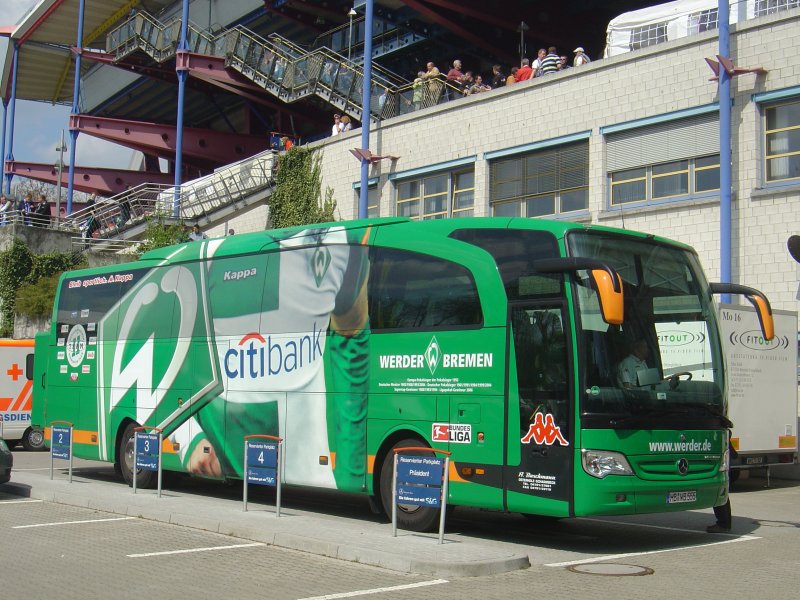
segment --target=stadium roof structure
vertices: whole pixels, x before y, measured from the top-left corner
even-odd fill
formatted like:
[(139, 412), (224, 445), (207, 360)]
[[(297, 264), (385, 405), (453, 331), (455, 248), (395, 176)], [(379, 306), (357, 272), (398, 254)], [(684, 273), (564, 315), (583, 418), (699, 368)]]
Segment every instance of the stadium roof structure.
[[(599, 57), (603, 48), (606, 23), (619, 13), (649, 5), (647, 2), (626, 0), (575, 0), (559, 3), (534, 3), (527, 0), (496, 0), (489, 4), (481, 0), (375, 0), (376, 15), (393, 15), (439, 31), (445, 40), (441, 48), (450, 47), (452, 58), (468, 56), (473, 53), (508, 66), (519, 59), (520, 25), (524, 22), (527, 28), (523, 31), (528, 54), (534, 54), (538, 46), (555, 45), (568, 53), (578, 44)], [(17, 87), (17, 99), (66, 104), (72, 103), (74, 65), (71, 50), (76, 44), (79, 0), (40, 0), (18, 24), (0, 23), (0, 31), (20, 45)], [(304, 43), (335, 27), (347, 25), (351, 0), (327, 0), (319, 2), (308, 0), (267, 0), (257, 9), (264, 14), (262, 26), (268, 29), (291, 29)], [(106, 34), (134, 9), (145, 10), (155, 15), (171, 5), (180, 5), (180, 0), (85, 0), (83, 49), (105, 50)], [(12, 49), (11, 44), (2, 60), (2, 77), (0, 81), (0, 96), (7, 99), (11, 91)], [(85, 61), (84, 70), (92, 69), (93, 62)], [(419, 56), (417, 62), (426, 63), (429, 56)]]
[[(93, 87), (82, 84), (79, 115), (71, 115), (70, 128), (76, 130), (93, 118), (91, 129), (81, 130), (142, 151), (151, 163), (155, 157), (173, 161), (175, 147), (159, 143), (175, 137), (177, 94), (176, 66), (190, 69), (183, 110), (184, 124), (204, 147), (217, 149), (217, 155), (187, 155), (183, 165), (198, 175), (221, 165), (221, 154), (235, 161), (257, 141), (266, 149), (270, 133), (280, 131), (308, 140), (329, 133), (330, 116), (337, 107), (311, 94), (287, 98), (279, 90), (259, 88), (229, 68), (228, 58), (192, 51), (183, 55), (175, 50), (176, 28), (167, 23), (180, 17), (182, 0), (84, 0), (83, 40), (77, 45), (80, 0), (41, 0), (16, 24), (0, 23), (0, 35), (10, 39), (5, 56), (0, 56), (0, 96), (6, 103), (12, 95), (14, 51), (17, 47), (16, 99), (73, 105), (76, 53), (81, 53), (81, 78), (89, 78), (107, 67), (129, 71), (117, 76), (110, 92), (106, 90), (107, 77), (97, 76)], [(457, 57), (473, 71), (488, 73), (494, 62), (507, 68), (519, 62), (521, 41), (527, 56), (535, 56), (536, 48), (554, 45), (570, 56), (573, 48), (580, 45), (596, 57), (602, 53), (606, 25), (613, 16), (648, 4), (630, 0), (571, 0), (559, 3), (534, 3), (527, 0), (496, 0), (489, 5), (481, 0), (374, 0), (375, 17), (388, 29), (406, 32), (404, 39), (384, 55), (374, 57), (374, 63), (385, 72), (409, 79), (431, 59), (444, 69)], [(294, 48), (311, 49), (338, 40), (340, 56), (354, 50), (352, 5), (363, 11), (363, 0), (229, 0), (190, 6), (189, 23), (211, 39), (240, 29), (259, 41), (276, 35)], [(155, 24), (172, 37), (173, 45), (168, 61), (138, 48), (121, 56), (110, 54), (111, 39), (138, 15), (139, 43), (142, 28)], [(357, 120), (362, 116), (351, 94), (349, 115)], [(363, 24), (363, 15), (358, 13), (356, 28)], [(44, 180), (55, 177), (44, 169)], [(231, 140), (237, 135), (248, 143)], [(218, 14), (238, 15), (233, 19)]]

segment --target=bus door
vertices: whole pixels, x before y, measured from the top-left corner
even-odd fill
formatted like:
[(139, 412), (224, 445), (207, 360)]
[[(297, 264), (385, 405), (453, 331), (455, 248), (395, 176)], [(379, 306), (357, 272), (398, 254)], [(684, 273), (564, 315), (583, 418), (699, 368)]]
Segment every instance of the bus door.
[(516, 303), (510, 305), (509, 321), (511, 329), (509, 355), (509, 374), (507, 498), (507, 510), (566, 516), (571, 495), (574, 420), (571, 400), (573, 396), (568, 355), (569, 328), (562, 302), (540, 302), (533, 303)]

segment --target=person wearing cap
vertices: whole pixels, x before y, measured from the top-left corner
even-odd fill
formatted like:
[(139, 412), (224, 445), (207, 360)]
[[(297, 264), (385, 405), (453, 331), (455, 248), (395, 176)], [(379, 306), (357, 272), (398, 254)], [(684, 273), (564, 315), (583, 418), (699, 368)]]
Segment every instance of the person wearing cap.
[(584, 49), (579, 46), (573, 51), (575, 55), (574, 59), (573, 64), (576, 67), (590, 62), (590, 58), (584, 53)]
[(332, 135), (337, 135), (341, 133), (343, 129), (341, 122), (341, 118), (338, 113), (334, 115), (334, 123), (332, 127)]

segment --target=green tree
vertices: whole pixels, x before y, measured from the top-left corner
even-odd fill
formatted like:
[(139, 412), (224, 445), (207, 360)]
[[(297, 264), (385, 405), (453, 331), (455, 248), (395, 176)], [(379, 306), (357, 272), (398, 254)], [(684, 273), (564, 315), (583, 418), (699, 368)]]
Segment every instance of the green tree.
[(186, 242), (188, 239), (185, 224), (181, 221), (176, 221), (163, 214), (155, 213), (147, 218), (143, 244), (139, 244), (138, 251), (140, 255), (147, 251), (175, 244)]
[(336, 206), (332, 188), (327, 187), (323, 199), (321, 175), (321, 158), (315, 149), (295, 146), (280, 156), (275, 188), (268, 200), (271, 227), (278, 228), (334, 221), (334, 213)]
[(62, 272), (77, 267), (82, 261), (82, 256), (78, 253), (53, 253), (34, 255), (22, 241), (15, 239), (9, 249), (0, 253), (0, 337), (10, 337), (13, 333), (15, 312), (21, 312), (34, 316), (44, 316), (52, 311), (58, 277)]

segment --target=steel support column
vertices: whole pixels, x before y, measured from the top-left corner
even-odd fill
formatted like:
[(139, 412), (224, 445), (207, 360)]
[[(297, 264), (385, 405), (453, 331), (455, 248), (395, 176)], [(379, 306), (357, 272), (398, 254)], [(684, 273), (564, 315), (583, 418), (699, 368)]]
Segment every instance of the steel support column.
[[(185, 90), (188, 73), (188, 68), (180, 63), (182, 61), (176, 60), (176, 72), (178, 79), (178, 94), (177, 105), (176, 136), (175, 173), (174, 185), (173, 218), (179, 218), (181, 201), (180, 194), (180, 187), (182, 183), (182, 158)], [(182, 0), (182, 13), (180, 38), (178, 48), (179, 53), (188, 51), (188, 38), (189, 0)]]
[[(19, 46), (15, 42), (14, 46), (12, 62), (12, 87), (10, 103), (8, 153), (5, 160), (14, 161), (13, 151), (15, 111), (18, 72), (18, 62)], [(10, 190), (12, 175), (9, 173), (5, 173), (6, 188), (5, 193), (10, 195)]]
[[(371, 103), (372, 60), (374, 5), (373, 0), (366, 0), (363, 73), (362, 90), (362, 127), (361, 146), (363, 150), (369, 150)], [(358, 218), (366, 218), (368, 213), (368, 195), (369, 161), (362, 157), (358, 214)]]
[[(731, 76), (725, 68), (721, 68), (719, 76), (719, 105), (720, 157), (720, 281), (724, 283), (731, 283), (732, 271), (731, 265), (732, 243), (732, 176), (731, 153), (731, 93), (730, 86)], [(719, 57), (730, 58), (729, 20), (729, 7), (728, 0), (719, 0), (718, 5), (719, 40)], [(722, 294), (721, 302), (730, 303), (730, 294)]]
[[(66, 204), (66, 213), (68, 217), (71, 213), (73, 200), (76, 149), (78, 134), (77, 130), (70, 129), (70, 154), (69, 163), (68, 186)], [(73, 97), (72, 114), (78, 114), (80, 111), (79, 102), (81, 67), (81, 53), (77, 53), (75, 57), (75, 68), (73, 92)], [(83, 40), (85, 5), (85, 0), (80, 0), (78, 11), (78, 26), (76, 47), (82, 48)]]
[(8, 102), (4, 97), (2, 100), (2, 137), (0, 140), (0, 160), (2, 160), (2, 177), (0, 177), (0, 188), (5, 175), (6, 170), (5, 167), (5, 156), (6, 134), (7, 114)]

